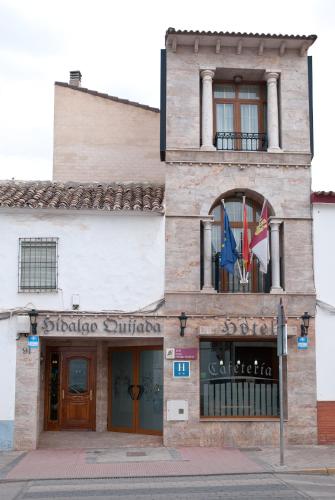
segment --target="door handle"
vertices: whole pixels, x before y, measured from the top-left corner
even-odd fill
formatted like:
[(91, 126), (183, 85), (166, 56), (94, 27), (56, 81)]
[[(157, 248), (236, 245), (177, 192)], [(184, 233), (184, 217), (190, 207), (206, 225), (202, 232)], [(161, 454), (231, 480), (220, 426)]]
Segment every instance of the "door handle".
[(129, 385), (128, 388), (128, 393), (130, 396), (132, 400), (139, 400), (141, 397), (144, 391), (144, 387), (141, 385)]
[(64, 388), (62, 391), (62, 399), (64, 399)]
[(91, 402), (92, 400), (92, 388), (89, 393), (89, 398)]

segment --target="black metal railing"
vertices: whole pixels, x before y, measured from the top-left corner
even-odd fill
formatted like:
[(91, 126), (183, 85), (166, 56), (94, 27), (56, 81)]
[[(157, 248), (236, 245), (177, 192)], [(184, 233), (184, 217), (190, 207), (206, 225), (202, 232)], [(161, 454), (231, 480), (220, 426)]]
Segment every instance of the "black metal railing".
[(266, 151), (268, 146), (267, 141), (267, 133), (258, 133), (224, 132), (217, 132), (215, 138), (215, 145), (218, 150), (245, 151)]
[[(239, 292), (246, 293), (250, 292), (259, 293), (269, 293), (271, 286), (271, 267), (269, 265), (267, 274), (263, 274), (260, 270), (260, 265), (257, 259), (254, 257), (252, 261), (247, 284), (241, 284), (237, 264), (235, 266), (235, 270), (234, 275), (226, 272), (224, 273), (220, 265), (220, 252), (216, 252), (212, 257), (213, 271), (213, 285), (216, 291), (220, 293), (235, 293)], [(240, 252), (238, 260), (242, 270), (242, 256)]]

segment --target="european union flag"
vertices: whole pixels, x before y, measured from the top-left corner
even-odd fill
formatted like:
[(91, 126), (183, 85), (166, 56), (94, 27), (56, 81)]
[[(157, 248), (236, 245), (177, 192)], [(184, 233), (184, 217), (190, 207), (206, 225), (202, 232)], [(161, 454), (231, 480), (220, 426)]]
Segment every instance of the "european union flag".
[(224, 227), (222, 236), (221, 247), (220, 262), (220, 266), (226, 269), (230, 273), (234, 274), (234, 266), (236, 261), (238, 257), (238, 253), (236, 249), (236, 242), (232, 231), (230, 225), (228, 216), (225, 210), (224, 221)]

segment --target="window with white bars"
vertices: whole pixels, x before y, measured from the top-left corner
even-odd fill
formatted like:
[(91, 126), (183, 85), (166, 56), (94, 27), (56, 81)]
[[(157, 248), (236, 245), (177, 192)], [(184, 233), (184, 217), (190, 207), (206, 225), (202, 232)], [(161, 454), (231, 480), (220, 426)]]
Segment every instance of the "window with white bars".
[(57, 263), (58, 257), (57, 252), (58, 238), (20, 238), (19, 243), (19, 292), (51, 292), (57, 290)]

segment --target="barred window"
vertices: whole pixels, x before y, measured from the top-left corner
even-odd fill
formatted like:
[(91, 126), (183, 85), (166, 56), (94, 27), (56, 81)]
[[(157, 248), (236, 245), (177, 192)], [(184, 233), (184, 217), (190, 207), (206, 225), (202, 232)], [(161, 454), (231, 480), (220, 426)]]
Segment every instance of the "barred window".
[(58, 238), (20, 238), (19, 268), (19, 291), (24, 292), (34, 292), (53, 291), (57, 290), (57, 248)]
[(200, 342), (200, 387), (201, 417), (279, 417), (278, 361), (275, 341), (245, 341), (208, 340)]

